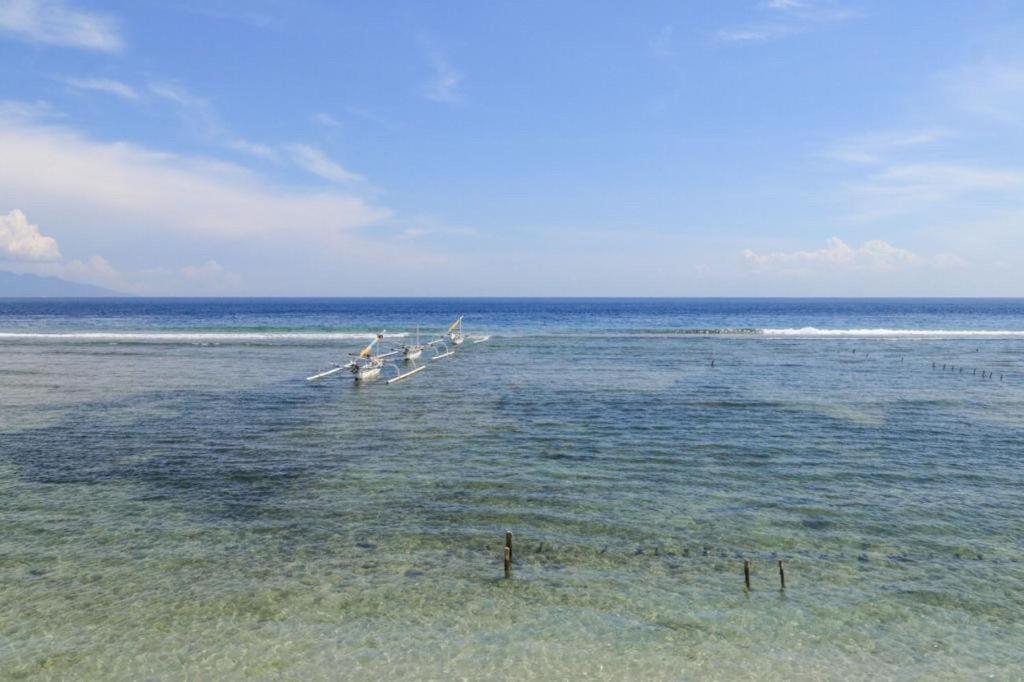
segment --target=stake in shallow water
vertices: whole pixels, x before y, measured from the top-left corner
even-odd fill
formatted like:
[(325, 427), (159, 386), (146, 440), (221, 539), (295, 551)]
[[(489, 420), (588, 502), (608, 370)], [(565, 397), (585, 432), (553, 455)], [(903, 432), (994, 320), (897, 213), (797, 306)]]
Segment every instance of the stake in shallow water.
[(512, 531), (506, 531), (504, 551), (504, 573), (506, 578), (511, 577), (512, 561)]
[(744, 573), (745, 589), (750, 590), (750, 560), (744, 560)]

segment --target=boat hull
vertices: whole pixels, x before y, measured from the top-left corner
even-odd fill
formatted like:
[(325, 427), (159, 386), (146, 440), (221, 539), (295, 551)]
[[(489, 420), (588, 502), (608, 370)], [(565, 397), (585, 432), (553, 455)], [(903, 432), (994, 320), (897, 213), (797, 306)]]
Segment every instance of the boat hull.
[(365, 381), (377, 378), (380, 375), (381, 369), (379, 365), (374, 367), (367, 367), (358, 369), (355, 373), (355, 381)]
[(404, 359), (407, 361), (411, 361), (420, 358), (422, 354), (422, 349), (407, 349), (404, 353)]

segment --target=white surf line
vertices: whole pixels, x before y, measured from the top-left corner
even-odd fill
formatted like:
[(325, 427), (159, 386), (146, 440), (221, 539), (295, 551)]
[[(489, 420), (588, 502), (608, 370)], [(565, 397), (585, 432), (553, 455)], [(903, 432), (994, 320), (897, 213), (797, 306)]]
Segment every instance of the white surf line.
[[(341, 332), (58, 332), (51, 333), (37, 332), (0, 332), (0, 340), (83, 341), (153, 341), (157, 342), (176, 341), (194, 342), (199, 341), (247, 341), (270, 340), (331, 340), (372, 339), (376, 335), (365, 333)], [(397, 333), (389, 336), (406, 337), (408, 333)]]
[(1016, 330), (962, 330), (916, 329), (866, 328), (854, 329), (825, 329), (812, 327), (802, 328), (767, 328), (760, 330), (762, 334), (770, 336), (811, 337), (844, 337), (869, 338), (1007, 338), (1024, 337), (1024, 331)]

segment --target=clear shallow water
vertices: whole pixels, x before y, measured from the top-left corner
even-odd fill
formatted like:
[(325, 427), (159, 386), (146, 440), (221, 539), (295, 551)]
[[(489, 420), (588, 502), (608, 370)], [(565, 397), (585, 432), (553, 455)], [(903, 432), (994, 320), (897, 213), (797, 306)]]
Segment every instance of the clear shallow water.
[[(141, 677), (439, 678), (478, 677), (653, 679), (1020, 678), (1024, 673), (1024, 484), (1024, 301), (562, 301), (426, 300), (212, 301), (0, 301), (0, 677), (137, 679)], [(493, 336), (401, 384), (355, 387), (344, 378), (311, 386), (301, 380), (384, 327), (399, 334), (438, 328), (464, 312), (468, 332)], [(504, 529), (516, 531), (514, 578), (503, 581), (500, 553)], [(753, 561), (753, 591), (743, 592), (742, 559)], [(786, 560), (787, 591), (777, 591), (776, 557)]]

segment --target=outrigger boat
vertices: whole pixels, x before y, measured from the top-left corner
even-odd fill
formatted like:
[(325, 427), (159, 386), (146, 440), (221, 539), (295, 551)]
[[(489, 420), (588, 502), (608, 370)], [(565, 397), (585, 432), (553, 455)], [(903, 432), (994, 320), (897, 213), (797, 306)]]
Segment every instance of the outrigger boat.
[(429, 344), (421, 344), (419, 337), (419, 328), (417, 328), (415, 344), (408, 344), (401, 346), (400, 350), (406, 362), (412, 362), (421, 357), (423, 350), (429, 347)]
[(447, 331), (447, 336), (453, 345), (457, 346), (463, 344), (464, 340), (462, 325), (463, 316), (461, 316), (451, 324)]
[(349, 364), (349, 368), (354, 377), (355, 381), (364, 381), (377, 378), (384, 366), (383, 358), (392, 355), (392, 353), (381, 355), (374, 354), (374, 347), (379, 345), (385, 336), (383, 331), (372, 340), (369, 345), (360, 351)]
[(357, 354), (352, 354), (353, 359), (346, 364), (337, 366), (329, 370), (307, 377), (307, 381), (316, 381), (347, 370), (353, 375), (356, 382), (368, 381), (378, 378), (385, 365), (389, 365), (395, 369), (395, 376), (387, 380), (387, 385), (409, 377), (425, 369), (425, 366), (418, 366), (411, 370), (403, 373), (393, 362), (385, 362), (386, 359), (400, 354), (403, 351), (397, 350), (381, 354), (375, 354), (375, 348), (379, 348), (380, 343), (384, 337), (383, 330), (370, 343)]

